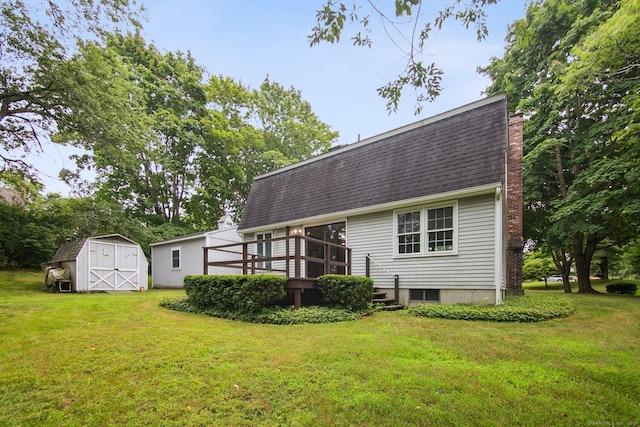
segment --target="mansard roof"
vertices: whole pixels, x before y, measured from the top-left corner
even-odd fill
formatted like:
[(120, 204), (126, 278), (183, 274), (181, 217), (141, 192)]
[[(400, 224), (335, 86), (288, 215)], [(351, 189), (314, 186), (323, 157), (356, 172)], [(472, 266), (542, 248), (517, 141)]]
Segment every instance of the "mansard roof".
[(508, 142), (507, 102), (505, 95), (496, 95), (450, 111), (329, 152), (319, 156), (254, 178), (239, 227), (239, 231), (286, 224), (296, 225), (307, 219), (401, 201), (505, 182), (505, 153)]

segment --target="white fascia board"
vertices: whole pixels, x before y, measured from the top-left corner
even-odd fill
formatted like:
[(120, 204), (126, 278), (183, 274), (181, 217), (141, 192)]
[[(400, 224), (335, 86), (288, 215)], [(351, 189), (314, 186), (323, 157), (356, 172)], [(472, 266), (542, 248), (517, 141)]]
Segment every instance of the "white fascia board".
[(372, 213), (417, 205), (428, 204), (455, 199), (459, 199), (488, 194), (494, 194), (497, 188), (502, 189), (502, 183), (499, 182), (490, 184), (426, 196), (396, 201), (387, 203), (331, 213), (303, 218), (293, 219), (289, 221), (272, 224), (266, 224), (262, 226), (244, 229), (240, 232), (247, 234), (269, 229), (281, 228), (294, 225), (302, 225), (312, 223), (317, 224), (321, 224), (333, 222), (352, 216)]
[(205, 237), (205, 233), (200, 233), (196, 235), (191, 235), (180, 237), (164, 240), (159, 242), (151, 243), (149, 246), (151, 247), (170, 244), (192, 240), (200, 239), (204, 239)]

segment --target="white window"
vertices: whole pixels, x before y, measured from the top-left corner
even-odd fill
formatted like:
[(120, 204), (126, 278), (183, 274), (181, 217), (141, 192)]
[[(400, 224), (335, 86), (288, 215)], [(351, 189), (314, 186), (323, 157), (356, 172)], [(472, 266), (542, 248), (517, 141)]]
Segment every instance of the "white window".
[(427, 209), (427, 250), (431, 252), (454, 251), (454, 246), (453, 238), (454, 232), (454, 225), (453, 206), (448, 206), (430, 209)]
[(414, 211), (412, 212), (405, 212), (397, 214), (397, 225), (398, 247), (398, 254), (405, 254), (420, 253), (421, 248), (420, 246), (421, 236), (420, 217), (421, 211)]
[(174, 270), (180, 270), (181, 268), (181, 247), (171, 248), (171, 269)]
[(429, 206), (398, 211), (395, 212), (395, 252), (397, 256), (443, 254), (455, 254), (457, 250), (457, 202), (436, 206)]
[[(257, 245), (257, 251), (258, 259), (264, 258), (268, 258), (272, 257), (272, 241), (270, 240), (272, 237), (272, 233), (262, 233), (256, 235)], [(259, 260), (258, 267), (261, 268), (272, 269), (272, 261), (268, 261), (264, 262)]]

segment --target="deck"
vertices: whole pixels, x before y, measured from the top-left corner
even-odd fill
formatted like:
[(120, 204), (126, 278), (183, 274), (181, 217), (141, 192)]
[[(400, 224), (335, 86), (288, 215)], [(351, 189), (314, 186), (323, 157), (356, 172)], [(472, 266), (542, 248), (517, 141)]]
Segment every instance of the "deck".
[(285, 275), (288, 279), (285, 285), (285, 291), (293, 296), (294, 307), (299, 308), (303, 303), (303, 296), (306, 291), (317, 289), (317, 282), (316, 278), (324, 274), (340, 274), (351, 275), (351, 249), (344, 246), (297, 234), (287, 236), (207, 247), (203, 247), (204, 257), (204, 275), (208, 274), (210, 267), (223, 267), (237, 269), (239, 274), (247, 275), (264, 274), (278, 274)]

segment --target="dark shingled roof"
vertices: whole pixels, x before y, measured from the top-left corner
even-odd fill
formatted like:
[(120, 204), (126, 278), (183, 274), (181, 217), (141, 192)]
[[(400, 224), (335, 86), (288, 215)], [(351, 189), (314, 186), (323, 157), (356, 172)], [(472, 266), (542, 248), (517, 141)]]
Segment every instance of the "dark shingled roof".
[(500, 95), (479, 101), (449, 112), (352, 145), (301, 163), (254, 179), (238, 230), (296, 221), (307, 218), (474, 187), (505, 181), (505, 155), (508, 139), (507, 97)]
[(50, 262), (53, 263), (59, 262), (74, 261), (87, 240), (82, 238), (82, 240), (69, 242), (60, 246), (54, 256)]

